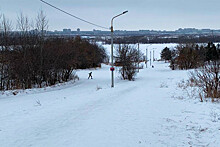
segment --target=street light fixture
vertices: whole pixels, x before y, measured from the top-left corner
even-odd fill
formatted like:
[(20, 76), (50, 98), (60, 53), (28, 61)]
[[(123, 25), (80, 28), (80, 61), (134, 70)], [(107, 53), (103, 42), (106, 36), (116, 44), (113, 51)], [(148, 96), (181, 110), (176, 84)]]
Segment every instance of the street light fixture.
[(112, 74), (111, 79), (112, 83), (111, 81), (111, 87), (114, 87), (114, 71), (113, 56), (113, 21), (115, 18), (127, 13), (129, 11), (124, 11), (124, 12), (120, 14), (113, 17), (111, 21), (111, 70)]

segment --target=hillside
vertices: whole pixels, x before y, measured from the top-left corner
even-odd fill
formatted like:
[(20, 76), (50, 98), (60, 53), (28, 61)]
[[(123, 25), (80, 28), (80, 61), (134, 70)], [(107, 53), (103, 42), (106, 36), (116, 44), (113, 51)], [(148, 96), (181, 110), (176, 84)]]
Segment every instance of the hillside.
[[(110, 75), (109, 66), (103, 65), (101, 69), (83, 70), (76, 71), (81, 80), (57, 86), (43, 89), (36, 89), (24, 91), (15, 96), (4, 94), (0, 96), (0, 142), (2, 147), (21, 146), (30, 146), (38, 147), (55, 146), (88, 147), (142, 147), (151, 146), (155, 147), (196, 146), (205, 146), (216, 147), (220, 146), (220, 108), (219, 104), (207, 102), (202, 103), (197, 99), (188, 97), (186, 93), (177, 86), (181, 79), (187, 79), (187, 71), (173, 71), (169, 69), (168, 64), (160, 62), (154, 62), (155, 68), (144, 68), (138, 75), (136, 81), (124, 81), (120, 79), (118, 73), (116, 73), (115, 88), (110, 88)], [(89, 70), (93, 72), (93, 80), (88, 80), (87, 78)]]

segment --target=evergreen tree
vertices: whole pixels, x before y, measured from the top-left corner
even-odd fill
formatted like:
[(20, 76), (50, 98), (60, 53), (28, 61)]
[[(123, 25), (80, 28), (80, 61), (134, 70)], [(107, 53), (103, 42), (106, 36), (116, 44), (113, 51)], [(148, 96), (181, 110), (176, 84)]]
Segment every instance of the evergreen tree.
[(206, 48), (206, 61), (214, 61), (219, 60), (219, 54), (215, 45), (216, 44), (210, 43), (209, 42)]
[(166, 47), (162, 50), (161, 55), (161, 59), (166, 60), (164, 61), (168, 60), (171, 60), (171, 50), (167, 47)]

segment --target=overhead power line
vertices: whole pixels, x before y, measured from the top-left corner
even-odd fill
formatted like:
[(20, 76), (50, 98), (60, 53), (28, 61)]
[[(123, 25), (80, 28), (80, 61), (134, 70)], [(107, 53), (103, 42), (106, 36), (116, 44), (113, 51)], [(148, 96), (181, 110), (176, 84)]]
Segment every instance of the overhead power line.
[(98, 25), (94, 23), (88, 21), (76, 16), (65, 11), (47, 2), (43, 0), (39, 0), (42, 2), (50, 6), (51, 7), (52, 7), (66, 14), (79, 20), (94, 26), (105, 29), (109, 30), (109, 28)]

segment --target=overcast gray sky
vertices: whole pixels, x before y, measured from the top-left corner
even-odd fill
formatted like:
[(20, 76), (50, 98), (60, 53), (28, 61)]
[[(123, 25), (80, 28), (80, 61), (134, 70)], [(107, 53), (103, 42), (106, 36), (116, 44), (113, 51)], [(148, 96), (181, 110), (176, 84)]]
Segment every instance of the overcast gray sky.
[[(166, 30), (175, 30), (179, 28), (189, 28), (187, 27), (203, 28), (220, 29), (220, 0), (44, 0), (75, 15), (82, 18), (98, 24), (103, 26), (110, 27), (110, 21), (113, 16), (118, 14), (126, 10), (130, 11), (125, 15), (120, 17), (115, 20), (114, 25), (115, 29), (122, 30), (139, 30), (143, 29)], [(41, 8), (45, 12), (49, 20), (49, 30), (61, 30), (64, 28), (70, 28), (73, 30), (79, 29), (84, 30), (100, 29), (70, 17), (44, 4), (38, 0), (0, 0), (0, 13), (4, 13), (6, 17), (10, 19), (14, 22), (16, 22), (17, 15), (21, 12), (27, 15), (31, 18), (35, 17)]]

